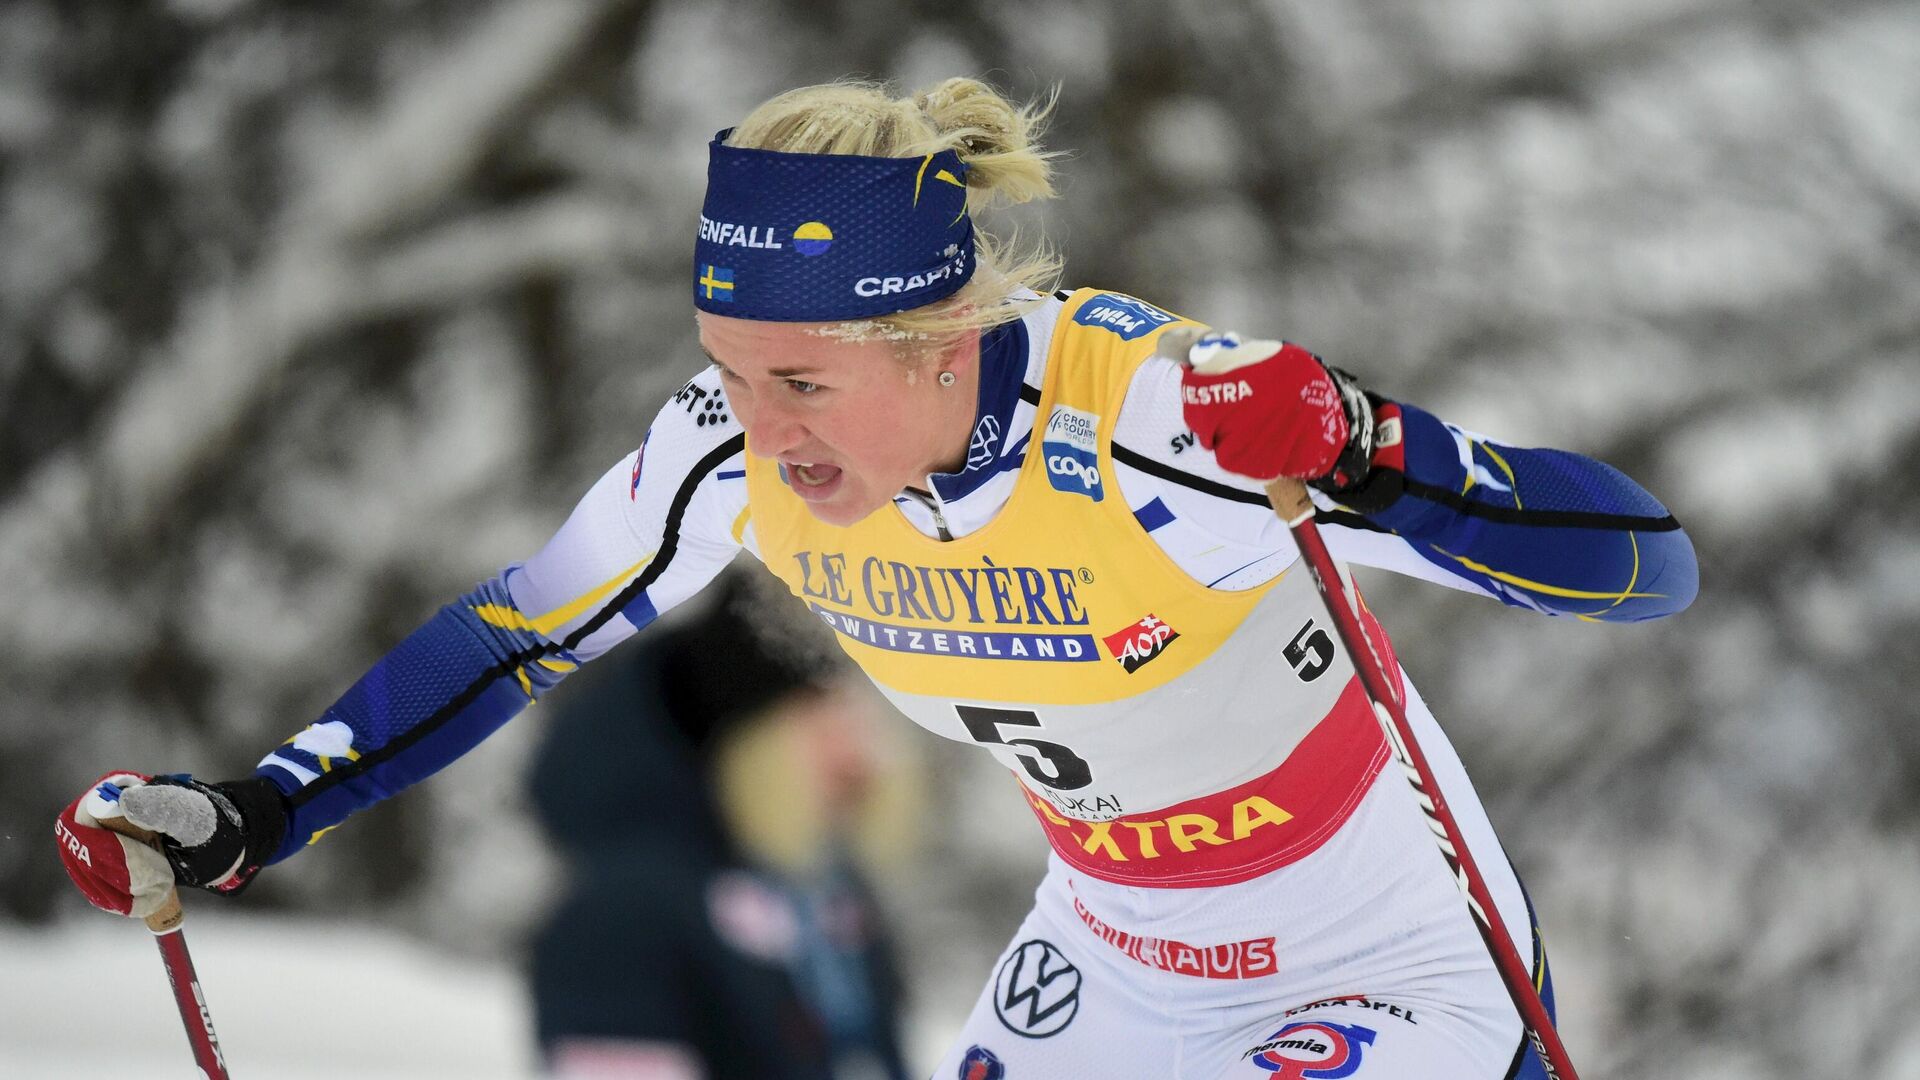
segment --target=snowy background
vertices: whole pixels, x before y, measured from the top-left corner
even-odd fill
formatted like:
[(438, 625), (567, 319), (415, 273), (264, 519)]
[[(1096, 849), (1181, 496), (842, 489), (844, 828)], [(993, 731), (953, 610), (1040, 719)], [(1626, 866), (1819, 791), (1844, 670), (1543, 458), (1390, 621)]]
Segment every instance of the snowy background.
[[(54, 808), (111, 765), (240, 775), (440, 603), (540, 544), (592, 478), (634, 446), (667, 392), (698, 367), (684, 277), (709, 136), (774, 91), (858, 71), (918, 84), (982, 71), (1022, 96), (1058, 83), (1066, 198), (1019, 222), (1046, 230), (1066, 252), (1069, 283), (1124, 289), (1215, 322), (1298, 339), (1384, 390), (1505, 440), (1578, 449), (1620, 465), (1672, 506), (1700, 548), (1703, 598), (1678, 620), (1632, 627), (1566, 626), (1432, 587), (1370, 582), (1406, 662), (1458, 743), (1549, 929), (1567, 1041), (1589, 1078), (1920, 1077), (1920, 583), (1920, 6), (1897, 0), (1672, 0), (1560, 5), (1517, 0), (692, 3), (680, 0), (0, 3), (0, 909), (0, 1075), (68, 1077), (138, 1060), (144, 1077), (191, 1076), (152, 949), (138, 929), (90, 914), (64, 884), (46, 833)], [(438, 780), (359, 818), (233, 905), (193, 902), (194, 944), (234, 1067), (244, 1076), (526, 1076), (532, 1060), (516, 966), (555, 864), (520, 810), (521, 763), (540, 735), (537, 709)], [(1038, 832), (986, 757), (914, 738), (945, 791), (927, 806), (919, 854), (886, 870), (913, 967), (915, 1054), (928, 1066), (974, 995), (1041, 870)]]

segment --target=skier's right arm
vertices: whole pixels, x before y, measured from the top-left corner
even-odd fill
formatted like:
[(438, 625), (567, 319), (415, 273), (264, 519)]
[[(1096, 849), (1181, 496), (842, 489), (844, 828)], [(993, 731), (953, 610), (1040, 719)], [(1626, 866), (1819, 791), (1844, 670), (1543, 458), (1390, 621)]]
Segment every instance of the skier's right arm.
[(149, 851), (97, 826), (98, 817), (116, 814), (161, 833), (173, 880), (228, 893), (239, 890), (262, 868), (306, 847), (355, 812), (427, 777), (478, 743), (583, 662), (595, 657), (705, 586), (738, 551), (737, 527), (745, 507), (744, 440), (710, 371), (690, 382), (661, 411), (639, 450), (599, 478), (548, 545), (524, 564), (515, 564), (441, 610), (379, 661), (315, 721), (268, 754), (250, 779), (217, 785), (157, 780), (138, 773), (109, 774), (62, 813), (55, 835), (69, 872), (97, 907), (138, 915), (143, 893), (172, 886), (152, 867)]

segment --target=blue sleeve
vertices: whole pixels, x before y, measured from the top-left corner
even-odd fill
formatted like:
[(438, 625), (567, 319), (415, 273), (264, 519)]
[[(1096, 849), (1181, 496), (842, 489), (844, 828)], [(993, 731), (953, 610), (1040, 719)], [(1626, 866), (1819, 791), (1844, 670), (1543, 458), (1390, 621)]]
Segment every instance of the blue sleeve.
[(269, 862), (278, 862), (301, 849), (353, 813), (424, 779), (476, 745), (578, 665), (568, 650), (539, 636), (511, 600), (503, 573), (441, 610), (378, 662), (315, 722), (269, 754), (256, 770), (285, 793), (290, 811), (287, 837)]
[(1622, 622), (1656, 618), (1682, 610), (1694, 599), (1699, 569), (1691, 542), (1671, 513), (1650, 494), (1612, 466), (1563, 450), (1515, 448), (1460, 430), (1415, 407), (1399, 405), (1402, 445), (1390, 455), (1405, 477), (1400, 495), (1384, 507), (1364, 514), (1371, 523), (1397, 534), (1429, 562), (1488, 591), (1510, 605), (1592, 621)]
[(718, 400), (717, 374), (706, 375), (699, 395), (684, 392), (662, 408), (641, 448), (602, 474), (543, 549), (443, 608), (377, 662), (319, 718), (267, 755), (255, 770), (284, 793), (291, 814), (286, 839), (270, 861), (277, 862), (304, 848), (357, 811), (427, 778), (482, 741), (573, 670), (650, 624), (656, 616), (697, 593), (739, 552), (734, 523), (745, 519), (744, 435), (727, 411), (708, 407), (696, 414), (690, 402)]

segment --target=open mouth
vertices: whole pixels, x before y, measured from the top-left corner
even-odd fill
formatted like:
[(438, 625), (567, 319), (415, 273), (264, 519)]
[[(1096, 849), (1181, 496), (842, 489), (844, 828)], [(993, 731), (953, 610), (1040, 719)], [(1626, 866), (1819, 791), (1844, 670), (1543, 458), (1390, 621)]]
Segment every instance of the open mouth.
[(842, 474), (840, 467), (827, 464), (807, 462), (787, 462), (789, 485), (804, 498), (816, 498), (825, 497), (837, 486)]

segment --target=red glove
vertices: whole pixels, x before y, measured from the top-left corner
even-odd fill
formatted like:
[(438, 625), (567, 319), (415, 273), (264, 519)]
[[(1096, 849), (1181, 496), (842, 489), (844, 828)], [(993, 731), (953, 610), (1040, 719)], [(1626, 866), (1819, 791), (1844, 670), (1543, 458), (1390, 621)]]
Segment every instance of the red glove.
[(113, 913), (143, 918), (159, 909), (175, 886), (174, 873), (166, 857), (153, 847), (120, 835), (98, 825), (102, 818), (122, 816), (118, 798), (123, 788), (145, 783), (152, 778), (140, 773), (114, 772), (104, 776), (58, 815), (54, 832), (63, 864), (78, 888), (94, 906)]
[[(258, 777), (211, 785), (184, 774), (159, 776), (128, 772), (109, 773), (60, 814), (54, 829), (61, 856), (70, 877), (93, 904), (105, 910), (143, 918), (159, 908), (174, 886), (193, 886), (228, 895), (239, 892), (251, 881), (284, 838), (287, 814), (282, 796), (270, 781)], [(117, 816), (154, 834), (159, 847), (135, 841), (100, 826), (100, 821)]]
[(1208, 333), (1191, 344), (1182, 369), (1184, 417), (1202, 447), (1212, 450), (1222, 469), (1263, 482), (1285, 476), (1316, 481), (1331, 475), (1349, 443), (1350, 425), (1342, 394), (1328, 370), (1312, 353), (1291, 344)]

